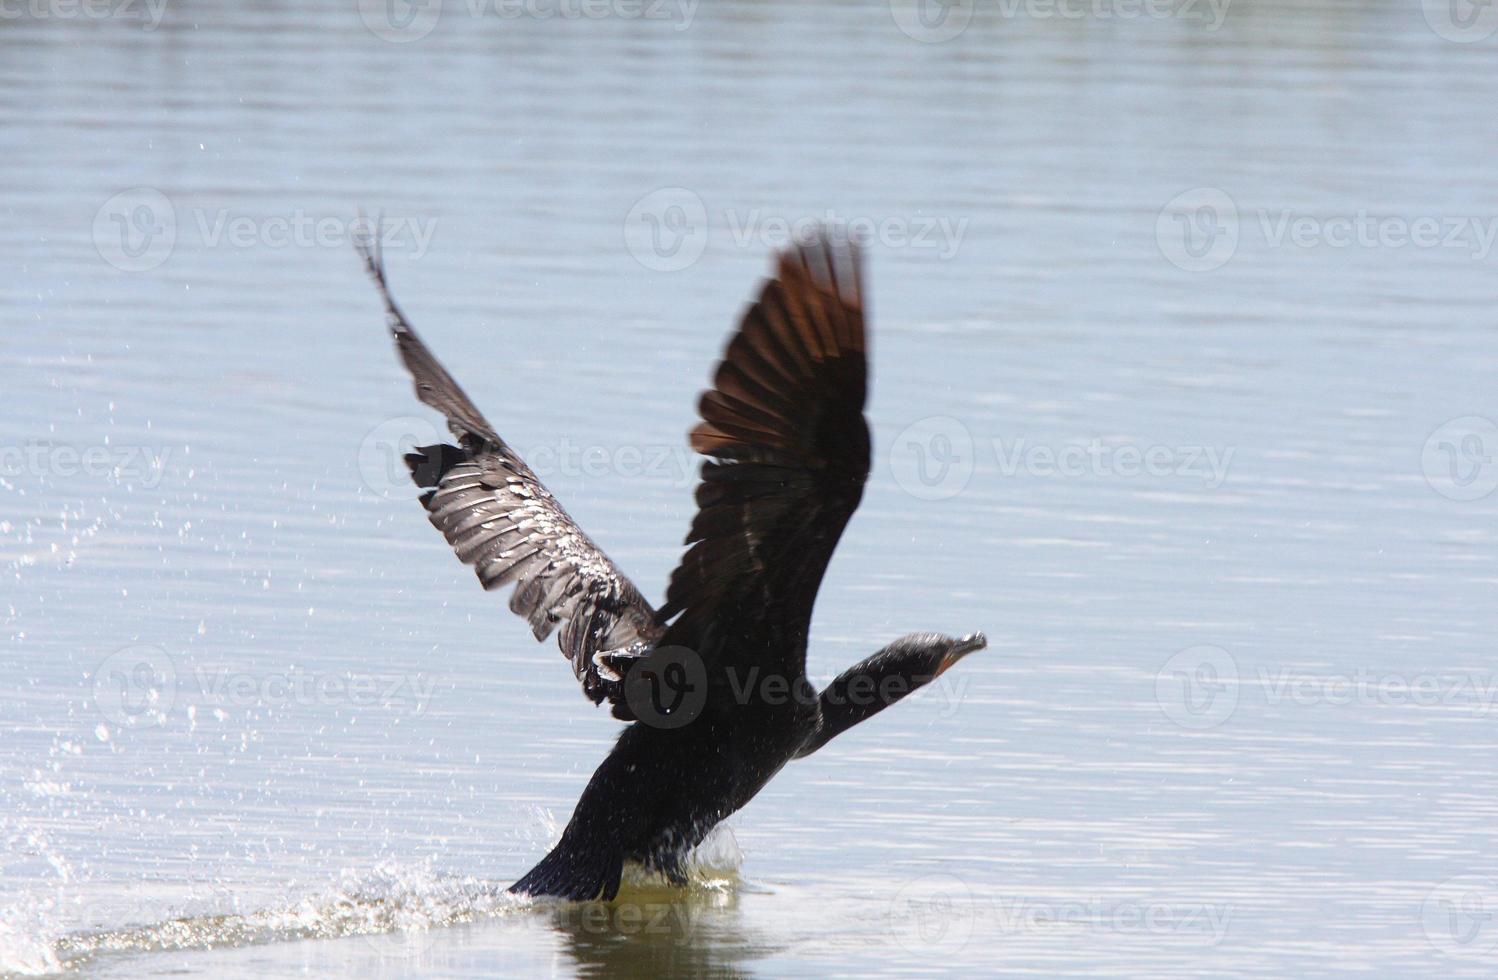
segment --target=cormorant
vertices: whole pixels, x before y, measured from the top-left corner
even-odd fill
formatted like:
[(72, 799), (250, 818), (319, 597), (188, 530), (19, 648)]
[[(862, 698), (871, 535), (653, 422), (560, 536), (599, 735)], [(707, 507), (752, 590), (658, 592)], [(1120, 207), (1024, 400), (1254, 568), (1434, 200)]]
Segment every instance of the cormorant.
[(804, 676), (808, 629), (818, 588), (839, 537), (860, 500), (870, 468), (870, 435), (863, 413), (867, 373), (860, 249), (835, 229), (824, 228), (778, 255), (774, 274), (748, 309), (699, 405), (701, 421), (690, 433), (690, 444), (704, 459), (685, 553), (671, 577), (664, 604), (657, 610), (574, 521), (453, 380), (413, 330), (390, 294), (377, 244), (362, 243), (359, 250), (384, 300), (389, 328), (421, 402), (445, 414), (454, 443), (420, 447), (405, 457), (429, 518), (488, 590), (514, 583), (509, 608), (526, 618), (539, 641), (560, 624), (559, 645), (588, 698), (630, 723), (590, 780), (557, 846), (509, 890), (581, 901), (616, 897), (624, 860), (638, 861), (679, 885), (687, 880), (681, 859), (718, 823), (745, 805), (789, 761), (813, 753), (834, 737), (931, 680), (987, 642), (981, 632), (958, 638), (927, 632), (903, 637), (838, 676), (818, 696)]

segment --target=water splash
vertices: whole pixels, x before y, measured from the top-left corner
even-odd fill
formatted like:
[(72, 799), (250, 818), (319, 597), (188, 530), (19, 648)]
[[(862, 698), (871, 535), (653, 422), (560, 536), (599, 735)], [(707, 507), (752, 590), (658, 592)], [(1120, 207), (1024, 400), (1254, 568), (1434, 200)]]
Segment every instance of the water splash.
[(69, 934), (48, 943), (0, 934), (5, 959), (0, 959), (0, 970), (23, 975), (38, 975), (76, 969), (103, 954), (231, 947), (270, 942), (362, 936), (385, 937), (381, 942), (410, 945), (405, 936), (424, 934), (432, 929), (500, 916), (525, 907), (527, 903), (506, 893), (503, 885), (468, 876), (435, 873), (427, 866), (410, 867), (388, 862), (367, 873), (344, 872), (332, 887), (295, 902), (252, 911), (180, 917), (148, 925)]
[[(688, 875), (688, 888), (693, 890), (724, 891), (739, 883), (738, 873), (743, 861), (743, 854), (730, 828), (725, 824), (719, 824), (689, 853), (683, 865)], [(668, 884), (663, 876), (636, 863), (626, 861), (621, 881), (621, 897), (636, 893), (679, 890)]]
[(703, 884), (721, 883), (726, 885), (737, 881), (744, 856), (730, 827), (725, 822), (714, 827), (688, 857), (687, 868), (694, 881)]
[[(214, 888), (229, 911), (173, 918), (153, 924), (79, 932), (51, 938), (39, 930), (27, 932), (0, 926), (0, 975), (37, 976), (79, 970), (101, 955), (231, 947), (264, 943), (366, 936), (377, 946), (405, 956), (440, 942), (432, 930), (554, 906), (507, 893), (505, 883), (434, 871), (429, 864), (411, 866), (389, 861), (368, 872), (344, 871), (331, 886), (304, 899), (243, 912), (238, 898), (221, 885)], [(720, 825), (688, 856), (687, 867), (691, 877), (688, 894), (728, 893), (736, 886), (743, 855), (730, 829)], [(684, 896), (657, 875), (637, 866), (627, 866), (620, 902), (656, 893), (674, 900)]]
[(37, 976), (60, 972), (64, 969), (50, 941), (43, 934), (28, 934), (0, 916), (0, 976)]
[(58, 902), (54, 891), (73, 879), (72, 866), (46, 835), (27, 820), (0, 817), (0, 881), (29, 881), (46, 884), (26, 888), (0, 902), (0, 975), (38, 975), (60, 971), (62, 967), (48, 939), (47, 925), (57, 911)]

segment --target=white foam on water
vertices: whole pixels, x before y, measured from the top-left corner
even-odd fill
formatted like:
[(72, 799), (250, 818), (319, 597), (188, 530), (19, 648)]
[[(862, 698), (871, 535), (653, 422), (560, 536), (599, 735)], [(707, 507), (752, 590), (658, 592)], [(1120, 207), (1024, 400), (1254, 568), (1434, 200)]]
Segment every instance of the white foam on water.
[(52, 942), (43, 936), (35, 934), (29, 935), (16, 927), (4, 918), (0, 918), (0, 976), (37, 976), (60, 972), (64, 968), (54, 951)]
[[(97, 957), (108, 954), (233, 947), (264, 943), (365, 936), (382, 948), (405, 951), (438, 943), (433, 930), (555, 905), (507, 893), (507, 883), (438, 871), (428, 862), (413, 864), (389, 861), (367, 870), (346, 869), (328, 887), (303, 898), (243, 911), (231, 886), (214, 885), (216, 911), (167, 919), (150, 924), (63, 933), (49, 927), (48, 903), (40, 902), (28, 910), (10, 909), (0, 928), (0, 975), (41, 976), (81, 969)], [(705, 892), (727, 892), (736, 885), (743, 855), (730, 828), (720, 825), (689, 855), (686, 865), (691, 878), (687, 891), (668, 887), (660, 876), (634, 864), (626, 867), (622, 901), (659, 891), (688, 900)], [(551, 837), (560, 836), (554, 820), (545, 822)], [(26, 919), (30, 924), (18, 928), (14, 923)]]
[[(271, 942), (361, 936), (391, 936), (390, 942), (409, 943), (403, 934), (418, 934), (443, 927), (499, 916), (523, 908), (527, 903), (506, 893), (504, 884), (436, 871), (427, 864), (411, 866), (389, 861), (368, 872), (344, 871), (328, 888), (301, 899), (254, 910), (180, 917), (141, 926), (72, 933), (55, 938), (0, 933), (0, 963), (6, 972), (34, 975), (77, 969), (101, 954), (232, 947)], [(219, 889), (231, 904), (239, 904), (226, 889)]]

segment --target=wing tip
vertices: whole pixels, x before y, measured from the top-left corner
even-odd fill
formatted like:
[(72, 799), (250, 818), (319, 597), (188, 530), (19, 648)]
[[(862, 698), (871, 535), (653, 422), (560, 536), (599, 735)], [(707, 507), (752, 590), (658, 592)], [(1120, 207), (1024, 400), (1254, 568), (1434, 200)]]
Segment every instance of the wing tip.
[(777, 275), (783, 279), (789, 277), (794, 280), (805, 274), (814, 286), (855, 310), (862, 310), (862, 266), (867, 237), (848, 224), (837, 222), (818, 223), (796, 237), (795, 241), (777, 254), (775, 264)]

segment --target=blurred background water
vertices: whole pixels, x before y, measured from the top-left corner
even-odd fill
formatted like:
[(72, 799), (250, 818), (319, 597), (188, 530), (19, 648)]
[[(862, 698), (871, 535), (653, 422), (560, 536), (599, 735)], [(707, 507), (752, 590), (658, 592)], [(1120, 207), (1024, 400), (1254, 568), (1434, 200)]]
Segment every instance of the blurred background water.
[[(1441, 2), (864, 2), (334, 3), (14, 0), (0, 8), (0, 578), (0, 675), (0, 973), (420, 975), (1488, 975), (1498, 941), (1496, 547), (1498, 135), (1482, 107), (1498, 81), (1496, 8)], [(786, 771), (709, 843), (706, 877), (686, 896), (643, 889), (612, 910), (518, 908), (498, 893), (546, 850), (617, 726), (579, 697), (564, 665), (454, 560), (389, 467), (399, 446), (434, 430), (397, 365), (349, 238), (360, 209), (383, 213), (390, 276), (404, 307), (481, 407), (650, 598), (659, 597), (691, 514), (693, 405), (736, 315), (790, 229), (832, 217), (869, 234), (876, 469), (818, 602), (809, 671), (822, 680), (904, 631), (986, 629), (993, 646), (931, 688)]]

